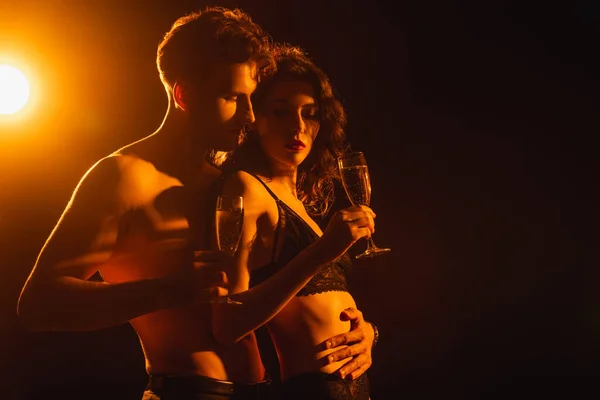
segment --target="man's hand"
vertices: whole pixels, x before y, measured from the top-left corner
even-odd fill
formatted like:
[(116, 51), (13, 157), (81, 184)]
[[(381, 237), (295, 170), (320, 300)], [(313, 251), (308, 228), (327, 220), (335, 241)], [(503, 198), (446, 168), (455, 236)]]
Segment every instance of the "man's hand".
[[(224, 270), (230, 258), (222, 252), (208, 250), (206, 251), (188, 251), (188, 254), (193, 254), (193, 259), (190, 264), (190, 259), (184, 255), (183, 257), (179, 254), (180, 259), (184, 266), (181, 270), (173, 274), (164, 277), (168, 290), (167, 296), (164, 300), (167, 308), (184, 306), (202, 306), (228, 294), (228, 283), (227, 276)], [(174, 256), (171, 261), (176, 260)]]
[(219, 251), (194, 251), (193, 275), (193, 279), (195, 283), (193, 300), (196, 304), (210, 302), (228, 294), (228, 282), (226, 274), (224, 271), (225, 265), (230, 262), (230, 257)]
[(119, 222), (115, 251), (112, 262), (128, 263), (144, 269), (147, 275), (162, 276), (164, 290), (159, 302), (167, 308), (192, 305), (203, 305), (228, 294), (226, 275), (224, 271), (231, 262), (231, 257), (220, 251), (205, 250), (197, 251), (192, 250), (189, 241), (184, 237), (177, 235), (167, 238), (160, 238), (162, 233), (156, 229), (157, 224), (146, 210), (137, 209), (129, 211), (122, 216)]
[(114, 265), (121, 264), (136, 268), (143, 268), (150, 274), (155, 275), (159, 285), (159, 293), (158, 300), (161, 308), (169, 308), (185, 306), (202, 306), (228, 294), (228, 283), (225, 268), (231, 263), (231, 258), (222, 252), (209, 250), (194, 251), (189, 248), (187, 240), (183, 239), (154, 240), (145, 233), (141, 234), (136, 233), (119, 241), (117, 249), (110, 262)]
[(372, 325), (364, 320), (363, 313), (355, 308), (347, 308), (340, 315), (340, 319), (344, 321), (351, 321), (351, 329), (349, 332), (337, 335), (325, 341), (325, 348), (329, 349), (344, 345), (348, 346), (331, 353), (328, 357), (328, 362), (330, 363), (342, 360), (351, 357), (353, 358), (345, 364), (336, 372), (340, 377), (353, 380), (365, 373), (372, 364), (372, 357), (371, 350), (373, 346), (375, 333)]

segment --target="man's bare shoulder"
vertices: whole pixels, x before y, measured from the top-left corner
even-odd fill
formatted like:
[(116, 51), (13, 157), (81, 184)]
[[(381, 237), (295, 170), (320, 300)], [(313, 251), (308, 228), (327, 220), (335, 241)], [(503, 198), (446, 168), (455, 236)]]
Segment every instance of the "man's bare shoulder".
[(114, 203), (117, 208), (122, 210), (139, 207), (149, 203), (155, 198), (157, 194), (172, 186), (182, 185), (179, 181), (158, 171), (152, 163), (133, 154), (111, 154), (95, 163), (84, 176), (77, 187), (78, 197), (85, 197), (92, 196), (99, 201)]
[(115, 157), (109, 156), (98, 160), (93, 166), (89, 168), (77, 184), (70, 202), (69, 207), (75, 206), (82, 203), (91, 204), (96, 204), (105, 203), (107, 199), (112, 199), (120, 180), (120, 172)]

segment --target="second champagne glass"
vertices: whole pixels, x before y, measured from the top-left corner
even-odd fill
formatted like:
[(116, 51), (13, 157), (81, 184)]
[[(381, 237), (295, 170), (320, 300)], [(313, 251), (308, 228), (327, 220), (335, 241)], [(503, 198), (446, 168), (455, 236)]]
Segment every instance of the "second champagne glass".
[[(237, 250), (241, 236), (243, 223), (243, 197), (234, 195), (219, 195), (217, 198), (215, 219), (216, 235), (218, 249), (232, 257)], [(232, 300), (228, 294), (224, 300), (216, 300), (233, 304), (241, 304), (241, 302)]]
[[(338, 164), (343, 186), (350, 201), (354, 206), (363, 205), (369, 206), (371, 194), (371, 186), (367, 163), (363, 152), (350, 152), (339, 158), (338, 159)], [(379, 255), (392, 251), (388, 248), (380, 248), (375, 245), (371, 236), (367, 237), (367, 249), (362, 253), (356, 256), (357, 259)]]

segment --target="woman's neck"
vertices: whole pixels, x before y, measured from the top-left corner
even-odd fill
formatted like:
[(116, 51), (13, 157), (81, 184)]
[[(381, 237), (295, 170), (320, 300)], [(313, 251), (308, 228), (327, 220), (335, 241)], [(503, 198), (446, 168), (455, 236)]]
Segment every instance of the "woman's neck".
[(269, 178), (270, 176), (271, 180), (284, 187), (288, 191), (295, 197), (297, 198), (297, 168), (292, 168), (288, 166), (283, 167), (271, 165)]

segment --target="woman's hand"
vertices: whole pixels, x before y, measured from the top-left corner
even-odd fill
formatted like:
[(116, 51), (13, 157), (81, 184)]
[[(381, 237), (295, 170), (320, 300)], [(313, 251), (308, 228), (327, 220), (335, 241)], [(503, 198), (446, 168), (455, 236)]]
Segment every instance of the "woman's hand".
[(375, 232), (375, 227), (374, 220), (376, 216), (372, 209), (367, 206), (362, 205), (360, 206), (353, 206), (337, 211), (330, 220), (320, 240), (323, 250), (327, 254), (333, 254), (332, 260), (344, 254), (356, 241), (362, 238), (369, 237)]

